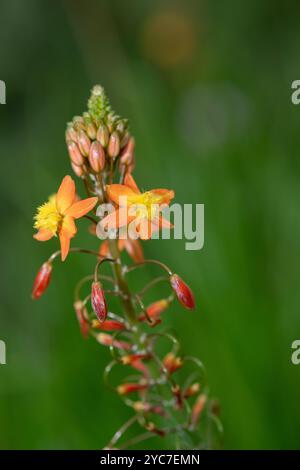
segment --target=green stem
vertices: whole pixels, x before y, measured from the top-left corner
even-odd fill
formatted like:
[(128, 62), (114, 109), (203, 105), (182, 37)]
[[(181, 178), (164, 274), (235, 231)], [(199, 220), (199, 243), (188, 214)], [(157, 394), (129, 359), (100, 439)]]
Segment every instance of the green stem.
[(137, 323), (137, 318), (128, 285), (122, 273), (122, 269), (120, 257), (120, 253), (118, 247), (117, 240), (113, 239), (109, 239), (110, 255), (117, 261), (113, 265), (113, 269), (116, 281), (119, 289), (122, 294), (122, 302), (127, 318), (133, 323)]

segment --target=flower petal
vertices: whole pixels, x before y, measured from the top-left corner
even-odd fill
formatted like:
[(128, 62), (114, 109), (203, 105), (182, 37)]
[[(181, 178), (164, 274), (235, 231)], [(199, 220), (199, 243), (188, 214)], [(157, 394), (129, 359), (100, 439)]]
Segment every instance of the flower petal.
[(139, 233), (140, 239), (145, 240), (147, 240), (151, 238), (153, 233), (159, 229), (158, 223), (157, 223), (155, 219), (150, 220), (145, 218), (142, 218), (140, 222), (139, 229)]
[(106, 257), (110, 255), (109, 246), (108, 240), (106, 240), (101, 243), (99, 251), (99, 255), (103, 257)]
[(63, 179), (56, 196), (56, 204), (58, 211), (62, 214), (64, 214), (67, 209), (71, 206), (75, 198), (75, 184), (72, 178), (68, 175), (63, 178)]
[(74, 220), (74, 218), (68, 215), (65, 215), (63, 219), (62, 225), (60, 230), (67, 233), (71, 239), (72, 238), (73, 238), (77, 232), (77, 229)]
[[(110, 185), (107, 185), (106, 188), (109, 199), (119, 205), (123, 206), (131, 204), (136, 200), (137, 194), (133, 189), (128, 186), (119, 184), (114, 184)], [(119, 199), (121, 198), (124, 199), (124, 200)]]
[(134, 262), (142, 262), (144, 261), (144, 257), (142, 248), (141, 244), (139, 240), (126, 239), (124, 242), (125, 248), (128, 254)]
[(66, 258), (68, 254), (70, 246), (70, 238), (71, 238), (68, 233), (62, 230), (61, 230), (59, 234), (61, 249), (61, 259), (63, 262)]
[(47, 241), (53, 237), (54, 235), (52, 231), (47, 229), (40, 229), (37, 233), (33, 235), (33, 239), (34, 238), (39, 241)]
[(109, 229), (114, 228), (122, 227), (128, 225), (134, 218), (133, 216), (129, 216), (127, 207), (123, 207), (121, 208), (116, 210), (104, 217), (101, 222), (102, 227)]
[(125, 185), (132, 189), (134, 192), (140, 194), (140, 191), (132, 175), (128, 173), (127, 173), (124, 180)]
[(74, 203), (71, 207), (70, 206), (66, 212), (66, 215), (70, 216), (76, 219), (77, 219), (83, 216), (89, 212), (90, 210), (94, 208), (97, 203), (98, 199), (97, 197), (93, 197), (85, 199), (84, 199)]
[(160, 197), (159, 205), (160, 204), (164, 204), (162, 203), (169, 204), (171, 200), (175, 197), (175, 192), (172, 190), (164, 189), (160, 189), (160, 188), (158, 189), (154, 189), (150, 191), (153, 194)]

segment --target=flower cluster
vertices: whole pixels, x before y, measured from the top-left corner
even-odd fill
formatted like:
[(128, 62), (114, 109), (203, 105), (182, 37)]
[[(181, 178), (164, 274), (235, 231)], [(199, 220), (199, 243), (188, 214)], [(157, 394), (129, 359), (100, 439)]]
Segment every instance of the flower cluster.
[[(174, 191), (167, 189), (155, 189), (141, 193), (132, 175), (135, 163), (134, 140), (130, 133), (127, 120), (120, 117), (113, 111), (102, 87), (94, 86), (88, 104), (88, 110), (81, 116), (77, 116), (67, 125), (66, 140), (71, 166), (76, 176), (83, 180), (87, 198), (81, 200), (76, 193), (75, 184), (71, 176), (65, 176), (56, 194), (52, 195), (47, 202), (38, 208), (34, 225), (37, 231), (33, 237), (39, 241), (46, 241), (58, 234), (61, 248), (54, 253), (42, 265), (33, 284), (32, 297), (37, 300), (49, 286), (54, 260), (59, 257), (64, 261), (69, 253), (80, 253), (95, 256), (94, 272), (82, 278), (76, 286), (74, 294), (74, 310), (83, 338), (91, 337), (111, 351), (112, 358), (104, 373), (106, 383), (114, 390), (133, 411), (133, 417), (120, 428), (109, 442), (107, 448), (123, 448), (132, 446), (153, 436), (172, 437), (180, 448), (210, 448), (215, 446), (222, 429), (218, 416), (217, 402), (210, 398), (202, 364), (198, 359), (180, 354), (179, 341), (171, 333), (160, 328), (165, 314), (175, 299), (186, 309), (195, 310), (194, 295), (187, 284), (162, 261), (144, 258), (141, 240), (147, 240), (160, 228), (171, 228), (171, 224), (161, 216), (160, 206), (170, 203), (174, 196)], [(103, 229), (114, 229), (117, 237), (103, 241), (97, 250), (70, 246), (70, 241), (76, 234), (75, 218), (85, 217), (91, 222), (90, 233), (96, 235), (97, 220), (94, 213), (96, 205), (107, 201), (113, 204), (115, 210), (101, 219), (100, 223)], [(148, 265), (154, 265), (162, 272), (138, 291), (132, 287), (131, 273)], [(146, 297), (154, 291), (159, 282), (169, 286), (169, 291), (164, 298), (145, 302)], [(133, 220), (139, 237), (135, 238), (117, 236), (123, 227)], [(118, 297), (121, 309), (116, 313), (111, 311), (109, 296)], [(135, 425), (137, 429), (137, 436), (126, 442), (124, 436), (128, 428)], [(131, 264), (125, 264), (121, 256), (124, 249), (132, 260)], [(102, 268), (103, 263), (111, 265), (112, 275), (104, 274)], [(126, 372), (121, 383), (116, 379), (118, 367)], [(132, 206), (138, 206), (138, 211), (131, 212)]]

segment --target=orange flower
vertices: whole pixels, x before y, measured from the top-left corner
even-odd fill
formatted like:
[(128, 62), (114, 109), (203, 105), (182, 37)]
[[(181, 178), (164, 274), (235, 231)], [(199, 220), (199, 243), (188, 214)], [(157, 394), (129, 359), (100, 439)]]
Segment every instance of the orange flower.
[[(144, 257), (142, 248), (141, 243), (137, 240), (132, 239), (128, 238), (129, 239), (119, 239), (118, 242), (118, 247), (119, 251), (123, 251), (125, 249), (133, 261), (137, 263), (143, 261)], [(111, 256), (110, 255), (109, 244), (109, 240), (106, 240), (101, 244), (99, 252), (100, 256), (107, 257)]]
[(160, 215), (162, 205), (168, 205), (174, 197), (174, 191), (165, 189), (155, 189), (142, 193), (139, 190), (131, 174), (127, 174), (125, 178), (125, 184), (113, 184), (107, 186), (107, 193), (110, 200), (120, 207), (105, 217), (101, 223), (103, 227), (108, 229), (124, 227), (134, 221), (135, 229), (141, 239), (150, 239), (153, 233), (162, 228), (172, 228), (172, 224)]
[(74, 220), (84, 216), (97, 204), (97, 197), (93, 197), (81, 200), (76, 200), (75, 184), (73, 180), (70, 176), (65, 176), (58, 190), (57, 194), (50, 197), (48, 201), (38, 208), (35, 218), (34, 226), (38, 231), (33, 237), (39, 241), (47, 241), (58, 234), (60, 240), (61, 250), (61, 258), (63, 262), (69, 253), (70, 241), (75, 235), (77, 231)]

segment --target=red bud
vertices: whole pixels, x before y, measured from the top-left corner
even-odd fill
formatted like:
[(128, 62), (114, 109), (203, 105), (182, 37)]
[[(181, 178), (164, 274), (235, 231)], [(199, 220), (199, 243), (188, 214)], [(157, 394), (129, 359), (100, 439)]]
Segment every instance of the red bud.
[(170, 277), (170, 281), (172, 288), (176, 294), (177, 297), (179, 301), (185, 308), (190, 309), (194, 309), (195, 307), (195, 303), (194, 296), (191, 290), (187, 284), (176, 274), (174, 274)]
[(94, 320), (92, 323), (92, 327), (103, 331), (120, 331), (125, 329), (127, 327), (124, 325), (125, 324), (115, 320), (105, 320), (105, 321), (101, 323), (97, 320)]
[(32, 290), (32, 298), (34, 299), (38, 299), (44, 292), (47, 288), (49, 284), (51, 277), (52, 268), (52, 264), (48, 262), (45, 262), (41, 267), (34, 281), (33, 287)]
[(168, 373), (171, 374), (173, 373), (183, 365), (182, 359), (180, 357), (176, 357), (173, 353), (168, 353), (163, 360), (163, 364)]
[[(167, 309), (169, 302), (165, 299), (161, 299), (149, 305), (146, 310), (149, 317), (153, 320), (159, 320), (160, 315), (163, 311)], [(143, 314), (139, 316), (139, 320), (142, 321), (148, 320), (145, 314)]]
[(130, 350), (132, 346), (131, 345), (130, 343), (123, 341), (114, 339), (111, 335), (104, 333), (99, 333), (96, 337), (97, 341), (101, 344), (105, 346), (111, 346), (118, 349), (126, 350)]
[(119, 385), (117, 388), (118, 393), (121, 395), (123, 395), (139, 391), (145, 390), (148, 386), (148, 384), (129, 383), (124, 383), (126, 384)]
[(101, 282), (96, 281), (92, 283), (91, 299), (92, 307), (100, 323), (104, 322), (107, 316), (107, 307), (103, 289), (100, 283)]
[(82, 301), (80, 300), (79, 300), (74, 303), (74, 308), (78, 321), (82, 335), (85, 339), (87, 337), (89, 330), (89, 324), (87, 320), (87, 312), (85, 307)]

